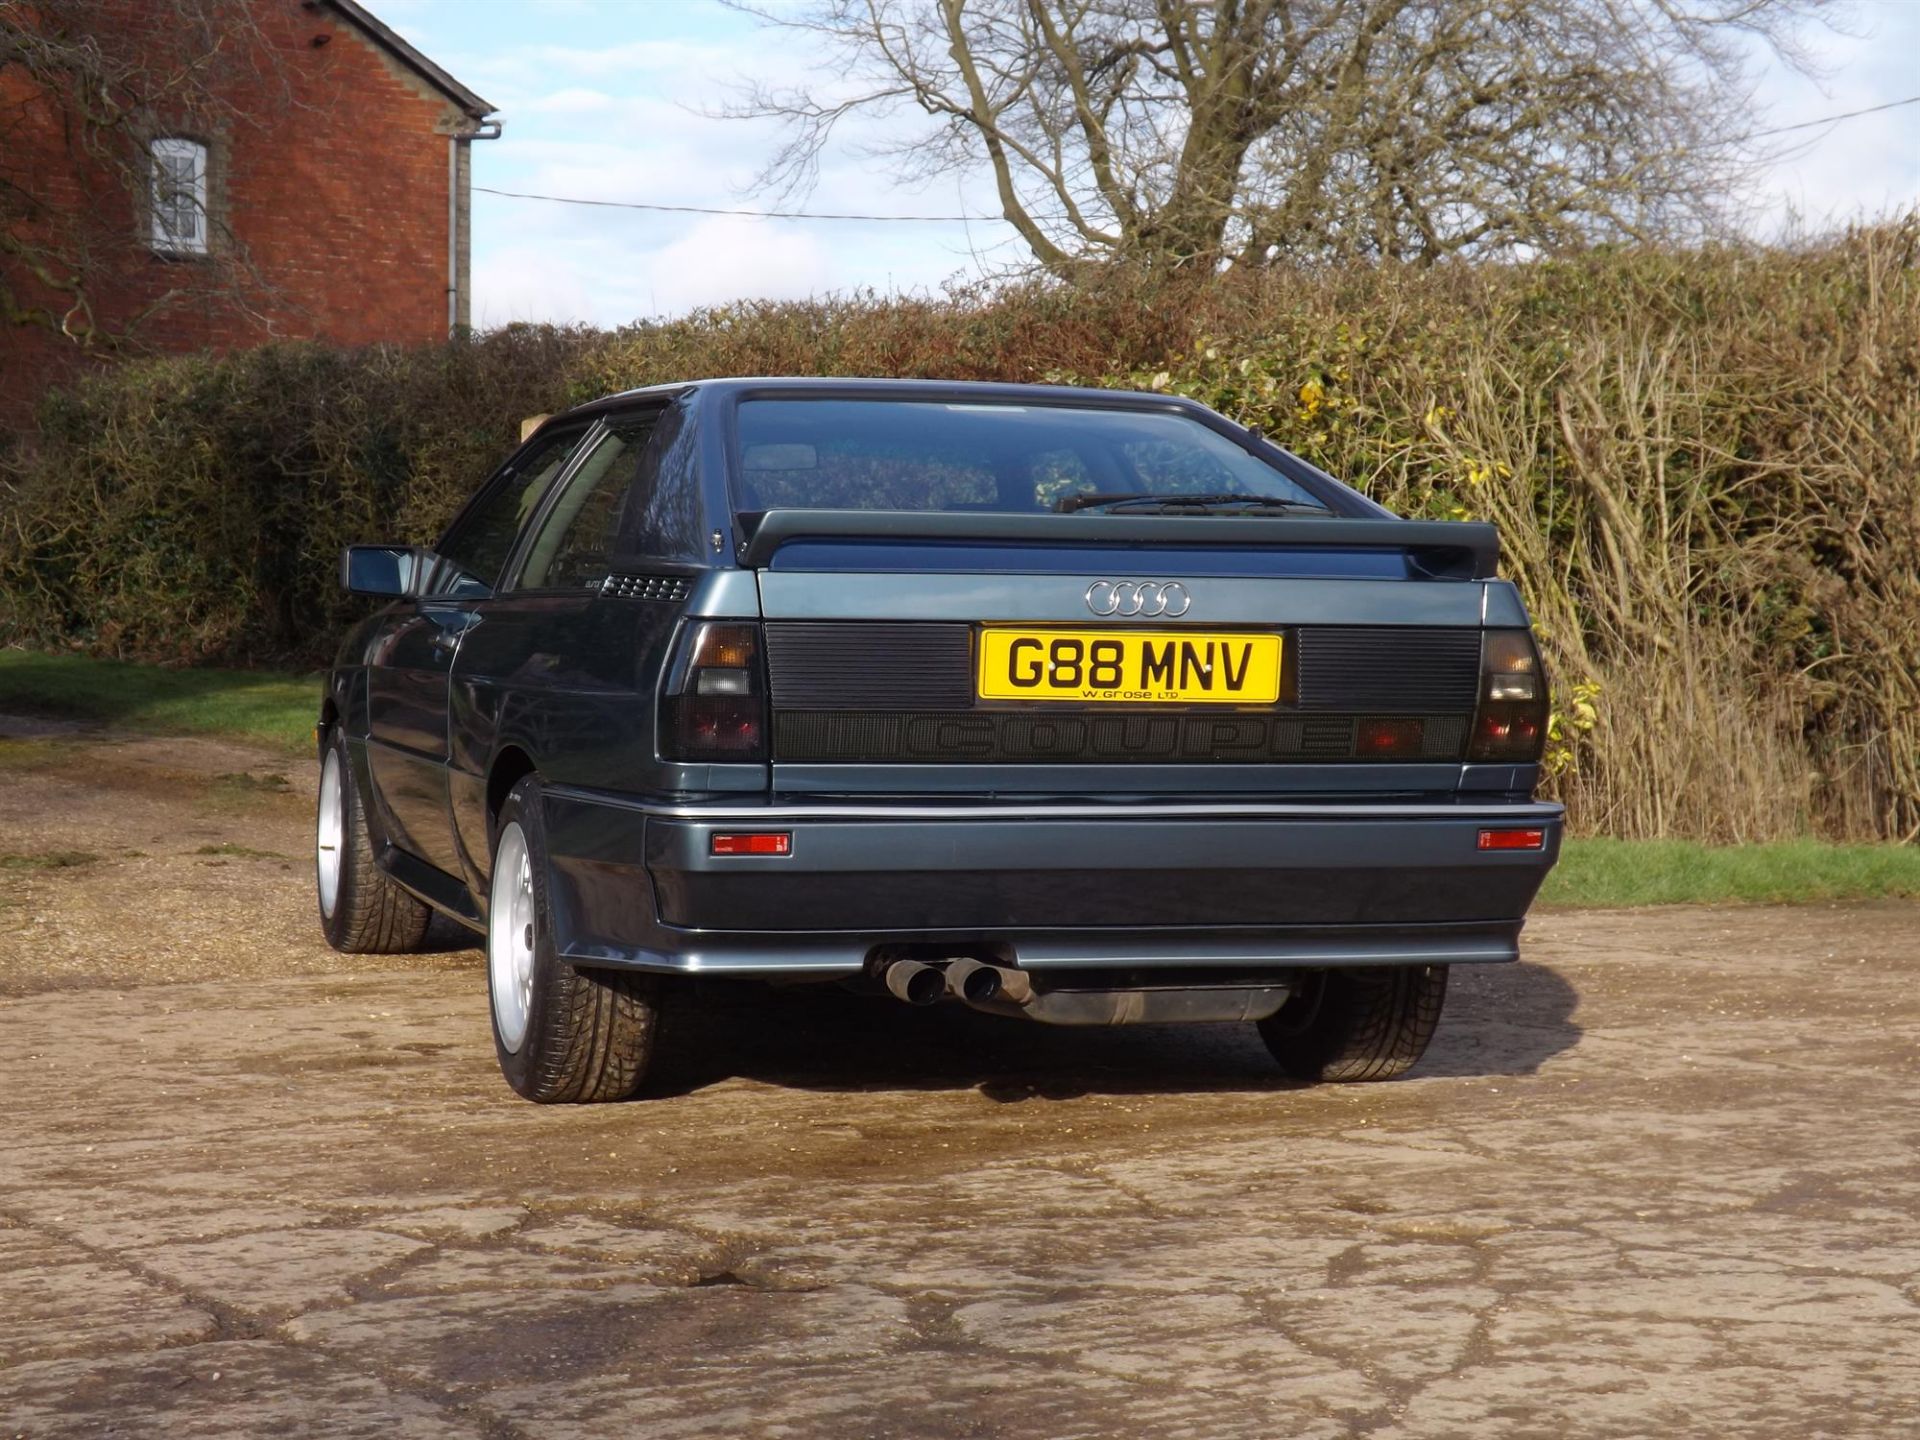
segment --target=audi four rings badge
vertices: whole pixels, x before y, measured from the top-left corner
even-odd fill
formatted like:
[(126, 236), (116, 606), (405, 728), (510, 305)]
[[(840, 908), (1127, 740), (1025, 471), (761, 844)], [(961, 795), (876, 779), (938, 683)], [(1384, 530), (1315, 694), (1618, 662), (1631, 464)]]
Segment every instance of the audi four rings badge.
[(1090, 584), (1084, 596), (1091, 612), (1098, 616), (1173, 618), (1184, 615), (1190, 607), (1190, 595), (1180, 582), (1116, 582), (1103, 580)]

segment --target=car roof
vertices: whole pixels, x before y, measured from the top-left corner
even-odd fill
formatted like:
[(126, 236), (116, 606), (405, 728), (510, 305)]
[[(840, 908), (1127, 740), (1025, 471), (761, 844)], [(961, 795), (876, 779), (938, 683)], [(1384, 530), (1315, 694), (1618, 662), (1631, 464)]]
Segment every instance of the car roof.
[(729, 377), (665, 383), (619, 392), (584, 403), (552, 417), (552, 421), (571, 420), (622, 410), (636, 403), (672, 398), (696, 391), (712, 397), (790, 391), (816, 396), (916, 399), (931, 401), (1071, 404), (1079, 401), (1110, 408), (1144, 407), (1206, 409), (1185, 397), (1151, 392), (1022, 383), (885, 378), (780, 376), (776, 377)]

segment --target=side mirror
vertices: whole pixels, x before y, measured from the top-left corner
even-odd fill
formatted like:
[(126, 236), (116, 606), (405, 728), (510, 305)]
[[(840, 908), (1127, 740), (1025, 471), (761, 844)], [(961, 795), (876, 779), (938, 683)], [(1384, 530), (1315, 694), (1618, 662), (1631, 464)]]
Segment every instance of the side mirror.
[(343, 550), (340, 563), (340, 583), (349, 593), (392, 598), (409, 595), (424, 569), (425, 553), (415, 547), (371, 545), (352, 545)]

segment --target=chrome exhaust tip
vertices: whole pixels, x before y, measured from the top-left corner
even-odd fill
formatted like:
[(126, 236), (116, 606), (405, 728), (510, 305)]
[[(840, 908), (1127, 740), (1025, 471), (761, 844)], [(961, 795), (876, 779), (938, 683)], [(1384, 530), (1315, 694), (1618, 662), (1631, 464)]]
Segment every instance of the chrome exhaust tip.
[(1001, 973), (998, 968), (970, 958), (963, 958), (953, 962), (947, 967), (945, 979), (948, 992), (955, 998), (971, 1004), (976, 1004), (992, 1000), (1001, 994), (1002, 986)]
[(1009, 967), (992, 967), (997, 983), (997, 998), (1025, 1007), (1035, 998), (1030, 975), (1022, 970)]
[(938, 968), (915, 960), (897, 960), (888, 965), (883, 977), (886, 988), (898, 999), (911, 1005), (924, 1007), (937, 1003), (947, 991), (947, 980)]

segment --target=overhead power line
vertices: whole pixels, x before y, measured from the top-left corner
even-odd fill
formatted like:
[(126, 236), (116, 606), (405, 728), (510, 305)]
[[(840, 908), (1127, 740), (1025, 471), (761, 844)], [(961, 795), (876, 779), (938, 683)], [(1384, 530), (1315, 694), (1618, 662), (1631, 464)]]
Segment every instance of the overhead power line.
[(566, 204), (670, 213), (776, 219), (872, 222), (897, 221), (920, 223), (988, 222), (1000, 219), (997, 215), (911, 215), (807, 212), (710, 207), (606, 200), (511, 191), (482, 186), (472, 186), (475, 191), (506, 197)]
[[(767, 210), (622, 201), (522, 192), (475, 185), (472, 190), (497, 196), (550, 203), (662, 213), (787, 220), (870, 223), (883, 222), (918, 223), (992, 223), (1004, 218), (997, 215), (967, 214), (911, 215)], [(1801, 122), (1748, 133), (1732, 143), (1738, 143), (1810, 129), (1920, 103), (1920, 94), (1881, 104)]]
[(1910, 97), (1860, 109), (1788, 125), (1752, 132), (1740, 138), (1744, 141), (1768, 137), (1821, 126), (1919, 103), (1920, 95)]

